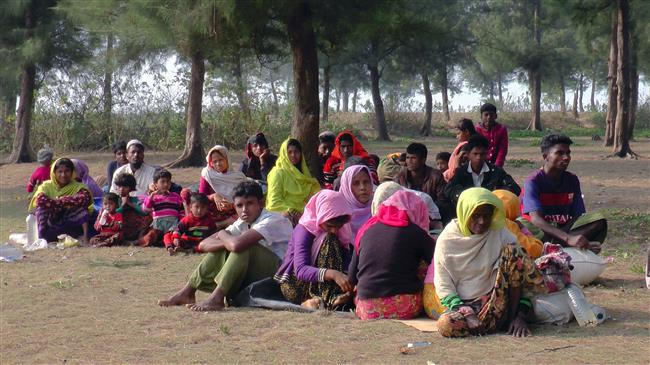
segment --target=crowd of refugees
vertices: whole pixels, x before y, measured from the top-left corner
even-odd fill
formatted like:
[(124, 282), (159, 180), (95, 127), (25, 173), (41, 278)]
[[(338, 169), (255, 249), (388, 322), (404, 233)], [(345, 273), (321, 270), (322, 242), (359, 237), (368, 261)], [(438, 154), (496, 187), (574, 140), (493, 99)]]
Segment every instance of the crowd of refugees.
[[(403, 319), (418, 317), (423, 311), (437, 320), (440, 334), (451, 337), (485, 334), (504, 329), (516, 336), (528, 336), (532, 297), (548, 291), (547, 280), (533, 261), (544, 254), (544, 242), (598, 252), (607, 232), (607, 222), (601, 215), (586, 213), (578, 177), (567, 170), (571, 159), (571, 139), (559, 134), (546, 135), (540, 143), (544, 166), (532, 172), (521, 187), (503, 168), (508, 150), (508, 129), (497, 121), (497, 110), (493, 104), (483, 104), (478, 125), (464, 118), (457, 125), (458, 144), (452, 152), (437, 153), (434, 166), (427, 165), (428, 149), (423, 143), (412, 143), (404, 150), (380, 158), (369, 153), (351, 131), (320, 133), (318, 149), (322, 174), (312, 177), (300, 141), (288, 137), (274, 155), (263, 132), (253, 135), (248, 141), (240, 171), (235, 169), (227, 148), (218, 144), (209, 150), (195, 190), (177, 185), (168, 170), (145, 163), (145, 145), (136, 139), (113, 145), (115, 160), (108, 164), (105, 178), (92, 179), (84, 162), (66, 158), (53, 159), (53, 152), (47, 148), (38, 152), (39, 167), (31, 176), (26, 190), (33, 193), (28, 210), (37, 217), (39, 237), (51, 242), (61, 233), (77, 237), (85, 244), (94, 247), (130, 244), (164, 247), (171, 256), (183, 251), (203, 254), (203, 258), (180, 291), (157, 304), (164, 306), (186, 305), (196, 311), (219, 310), (246, 285), (272, 277), (286, 300), (310, 309), (353, 309), (360, 319), (396, 318)], [(211, 293), (204, 301), (196, 302), (196, 290)]]

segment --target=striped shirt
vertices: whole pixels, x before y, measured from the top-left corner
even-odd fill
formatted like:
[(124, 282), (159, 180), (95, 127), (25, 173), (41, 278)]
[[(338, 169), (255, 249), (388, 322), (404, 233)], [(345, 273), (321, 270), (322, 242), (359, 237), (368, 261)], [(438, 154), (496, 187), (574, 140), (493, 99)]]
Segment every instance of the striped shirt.
[(154, 219), (166, 217), (174, 217), (180, 220), (180, 217), (184, 211), (183, 205), (183, 201), (179, 194), (172, 192), (165, 194), (160, 194), (156, 193), (146, 198), (143, 204), (144, 211), (151, 212)]

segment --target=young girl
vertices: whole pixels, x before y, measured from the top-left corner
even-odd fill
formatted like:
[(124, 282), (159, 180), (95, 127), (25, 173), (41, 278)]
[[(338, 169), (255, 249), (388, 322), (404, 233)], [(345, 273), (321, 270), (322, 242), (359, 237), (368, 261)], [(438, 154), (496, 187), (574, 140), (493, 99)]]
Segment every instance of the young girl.
[(347, 203), (341, 193), (330, 190), (322, 190), (310, 199), (298, 224), (294, 230), (281, 266), (274, 278), (280, 285), (281, 290), (285, 298), (291, 302), (312, 309), (336, 309), (350, 300), (353, 287), (350, 283), (345, 273), (349, 265), (352, 253), (352, 237), (349, 222), (351, 213)]
[(156, 190), (151, 192), (149, 196), (145, 199), (143, 206), (145, 211), (152, 213), (153, 219), (150, 230), (138, 241), (139, 245), (145, 247), (155, 245), (159, 245), (165, 233), (175, 228), (180, 218), (184, 211), (183, 201), (179, 194), (170, 191), (172, 175), (169, 171), (162, 169), (155, 173), (153, 179)]
[(200, 193), (196, 193), (191, 196), (189, 214), (180, 220), (179, 224), (173, 232), (169, 232), (164, 235), (164, 244), (169, 254), (173, 255), (177, 252), (183, 250), (191, 250), (195, 252), (201, 252), (198, 247), (200, 242), (214, 233), (218, 229), (209, 213), (209, 207), (210, 201), (206, 195)]
[(361, 165), (354, 165), (345, 169), (342, 175), (340, 183), (340, 191), (343, 195), (352, 213), (350, 224), (352, 231), (352, 237), (355, 237), (359, 229), (371, 216), (371, 208), (373, 196), (373, 186), (368, 167)]
[(117, 245), (121, 244), (122, 238), (122, 230), (123, 218), (121, 213), (117, 212), (118, 206), (121, 198), (115, 193), (109, 193), (104, 196), (102, 202), (103, 206), (97, 217), (94, 227), (99, 233), (90, 239), (90, 244), (97, 247)]

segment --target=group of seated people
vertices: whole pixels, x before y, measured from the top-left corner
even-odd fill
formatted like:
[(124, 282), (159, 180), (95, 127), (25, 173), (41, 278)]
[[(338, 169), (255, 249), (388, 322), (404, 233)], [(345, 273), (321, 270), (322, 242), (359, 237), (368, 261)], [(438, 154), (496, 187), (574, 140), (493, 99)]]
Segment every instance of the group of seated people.
[[(29, 208), (37, 218), (39, 237), (53, 242), (60, 233), (74, 235), (93, 246), (110, 246), (128, 243), (144, 246), (164, 246), (171, 256), (183, 250), (205, 254), (183, 288), (169, 298), (158, 302), (162, 306), (186, 305), (194, 311), (220, 310), (248, 284), (272, 277), (286, 300), (310, 309), (347, 310), (353, 308), (360, 319), (396, 318), (409, 319), (424, 313), (438, 320), (440, 334), (451, 337), (486, 334), (503, 329), (516, 336), (528, 336), (532, 296), (545, 292), (544, 279), (533, 261), (542, 254), (543, 241), (599, 252), (608, 228), (604, 217), (586, 213), (578, 178), (568, 171), (571, 140), (564, 135), (547, 135), (540, 144), (544, 165), (525, 180), (523, 191), (511, 176), (490, 160), (491, 142), (476, 131), (471, 120), (465, 118), (458, 123), (458, 145), (452, 153), (439, 153), (435, 167), (427, 165), (427, 147), (420, 143), (411, 143), (404, 153), (392, 153), (380, 161), (368, 153), (350, 131), (321, 133), (318, 151), (322, 165), (322, 176), (312, 177), (299, 141), (290, 137), (282, 143), (277, 155), (272, 154), (265, 136), (261, 132), (249, 138), (240, 171), (233, 168), (227, 148), (218, 144), (208, 151), (196, 192), (173, 183), (170, 171), (144, 163), (145, 146), (138, 140), (116, 144), (114, 161), (109, 164), (106, 190), (99, 213), (94, 212), (93, 196), (102, 196), (102, 190), (89, 175), (85, 163), (61, 157), (52, 163), (52, 151), (39, 151), (40, 166), (27, 189), (35, 190)], [(209, 292), (209, 298), (197, 303), (195, 296), (197, 290)]]

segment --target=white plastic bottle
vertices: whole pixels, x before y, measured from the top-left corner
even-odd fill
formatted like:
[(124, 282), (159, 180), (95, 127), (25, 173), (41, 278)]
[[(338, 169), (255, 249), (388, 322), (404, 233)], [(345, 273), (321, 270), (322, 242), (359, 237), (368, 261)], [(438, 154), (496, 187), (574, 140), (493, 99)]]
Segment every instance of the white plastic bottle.
[(29, 214), (26, 218), (27, 236), (27, 245), (31, 245), (38, 240), (38, 233), (37, 220), (34, 214)]
[(572, 311), (577, 321), (580, 326), (595, 326), (598, 324), (598, 320), (592, 308), (592, 306), (585, 297), (580, 287), (574, 284), (569, 284), (567, 292), (569, 297), (569, 302)]

